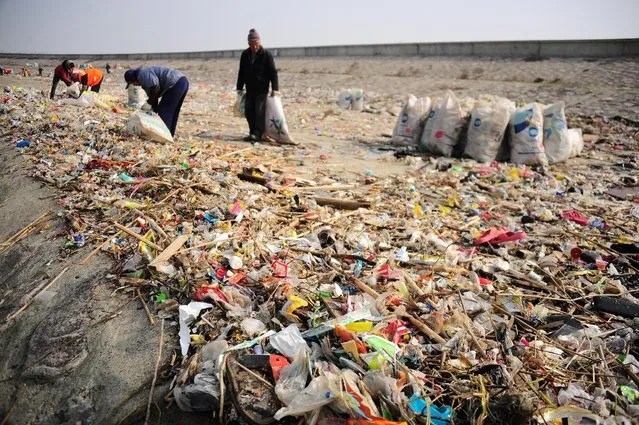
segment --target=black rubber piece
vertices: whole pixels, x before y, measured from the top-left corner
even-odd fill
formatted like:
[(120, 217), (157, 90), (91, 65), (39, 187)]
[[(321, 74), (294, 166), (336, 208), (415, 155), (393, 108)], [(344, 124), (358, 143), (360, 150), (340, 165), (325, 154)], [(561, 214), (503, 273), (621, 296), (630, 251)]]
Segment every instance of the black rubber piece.
[(627, 318), (634, 318), (639, 317), (639, 304), (613, 297), (603, 296), (596, 296), (593, 301), (593, 308), (597, 311), (613, 314)]

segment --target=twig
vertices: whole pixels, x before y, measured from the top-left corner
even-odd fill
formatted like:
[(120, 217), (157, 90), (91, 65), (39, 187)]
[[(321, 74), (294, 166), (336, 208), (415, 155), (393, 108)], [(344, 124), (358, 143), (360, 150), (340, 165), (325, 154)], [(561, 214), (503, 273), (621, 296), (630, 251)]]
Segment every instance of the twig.
[(139, 235), (134, 232), (126, 227), (123, 226), (118, 223), (114, 223), (114, 226), (125, 233), (133, 237), (146, 244), (160, 252), (164, 249), (163, 248)]
[(142, 303), (145, 311), (149, 319), (152, 326), (156, 325), (155, 324), (155, 321), (146, 303), (141, 294), (139, 287), (136, 288), (136, 293), (138, 297)]
[(68, 271), (69, 267), (65, 267), (52, 281), (42, 288), (37, 290), (37, 292), (32, 295), (25, 303), (21, 308), (11, 315), (7, 316), (6, 322), (10, 322), (12, 320), (29, 307), (32, 302), (36, 299), (39, 294), (48, 289), (55, 283)]
[(149, 395), (147, 406), (146, 414), (145, 425), (148, 425), (150, 420), (151, 406), (158, 373), (158, 371), (161, 361), (163, 348), (164, 328), (164, 320), (162, 320), (161, 323), (160, 337), (158, 355), (155, 367), (154, 374)]

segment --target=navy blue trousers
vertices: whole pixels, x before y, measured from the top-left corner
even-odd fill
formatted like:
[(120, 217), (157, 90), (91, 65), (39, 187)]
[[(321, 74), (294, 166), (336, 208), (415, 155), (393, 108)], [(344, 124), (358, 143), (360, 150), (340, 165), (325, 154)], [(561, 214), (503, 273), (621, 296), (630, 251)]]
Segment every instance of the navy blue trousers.
[(160, 101), (157, 112), (168, 128), (173, 136), (174, 136), (181, 107), (189, 88), (189, 84), (186, 77), (181, 77), (173, 87), (163, 94)]

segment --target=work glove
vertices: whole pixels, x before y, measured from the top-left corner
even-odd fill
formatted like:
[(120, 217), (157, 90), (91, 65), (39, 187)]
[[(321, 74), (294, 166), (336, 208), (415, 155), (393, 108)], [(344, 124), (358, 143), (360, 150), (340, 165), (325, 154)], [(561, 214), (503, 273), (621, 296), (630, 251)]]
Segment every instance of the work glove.
[(140, 109), (145, 112), (149, 112), (152, 111), (152, 107), (149, 103), (145, 103)]
[(279, 97), (281, 96), (279, 91), (273, 90), (272, 89), (271, 96), (274, 97)]

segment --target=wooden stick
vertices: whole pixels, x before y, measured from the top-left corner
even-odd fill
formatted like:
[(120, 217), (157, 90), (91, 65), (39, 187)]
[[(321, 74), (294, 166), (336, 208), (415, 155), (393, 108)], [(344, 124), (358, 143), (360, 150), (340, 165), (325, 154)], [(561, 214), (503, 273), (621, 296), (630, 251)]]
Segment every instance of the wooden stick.
[(153, 379), (151, 385), (147, 407), (146, 414), (145, 425), (149, 425), (150, 417), (151, 406), (153, 398), (154, 390), (156, 383), (158, 372), (159, 367), (161, 362), (163, 348), (164, 328), (164, 321), (162, 319), (161, 324), (159, 347), (158, 355), (155, 367)]
[[(25, 304), (21, 308), (11, 315), (7, 316), (6, 322), (10, 322), (12, 320), (25, 310), (36, 298), (40, 293), (48, 289), (55, 283), (68, 271), (69, 267), (65, 267), (54, 279), (36, 293), (26, 300)], [(33, 292), (28, 295), (29, 297)]]
[(20, 236), (23, 232), (31, 227), (37, 223), (37, 222), (51, 213), (51, 211), (47, 211), (46, 213), (40, 216), (36, 219), (30, 223), (21, 230), (8, 239), (0, 245), (5, 245), (9, 243), (14, 239)]
[(337, 191), (354, 189), (358, 187), (357, 185), (326, 185), (322, 186), (298, 187), (293, 187), (287, 188), (294, 192), (306, 192), (329, 191)]
[(252, 150), (253, 148), (252, 146), (250, 147), (238, 150), (228, 153), (219, 156), (216, 158), (223, 158), (231, 156)]
[(135, 238), (144, 243), (157, 250), (158, 251), (163, 251), (162, 247), (161, 247), (154, 243), (145, 239), (131, 230), (126, 227), (123, 226), (118, 223), (114, 223), (114, 226), (125, 233)]
[(155, 268), (160, 265), (169, 261), (171, 257), (177, 253), (178, 251), (184, 244), (189, 239), (190, 235), (180, 235), (165, 249), (157, 255), (157, 256), (149, 265), (148, 267)]
[(136, 287), (136, 293), (138, 297), (142, 303), (145, 311), (149, 319), (152, 326), (156, 325), (155, 324), (155, 321), (146, 303), (141, 294), (139, 287)]
[(407, 319), (417, 328), (423, 333), (436, 342), (444, 345), (447, 341), (438, 334), (428, 326), (420, 320), (412, 315), (408, 313), (403, 305), (402, 305), (395, 308), (394, 312), (398, 315)]
[(318, 205), (323, 206), (331, 206), (335, 208), (349, 210), (356, 210), (360, 208), (370, 208), (372, 204), (367, 201), (359, 201), (343, 199), (338, 198), (320, 197), (316, 197), (314, 198)]

